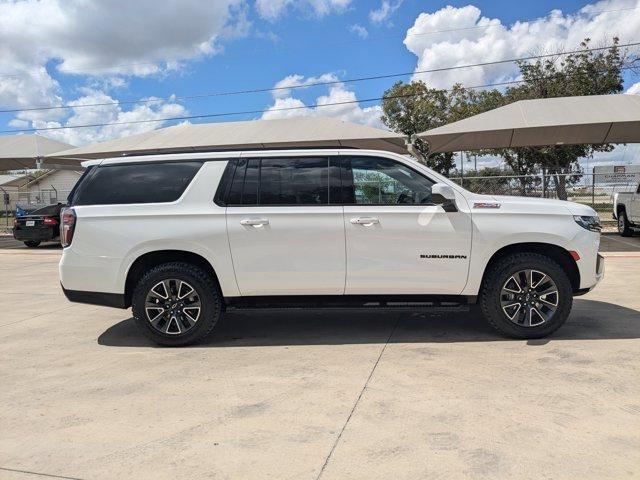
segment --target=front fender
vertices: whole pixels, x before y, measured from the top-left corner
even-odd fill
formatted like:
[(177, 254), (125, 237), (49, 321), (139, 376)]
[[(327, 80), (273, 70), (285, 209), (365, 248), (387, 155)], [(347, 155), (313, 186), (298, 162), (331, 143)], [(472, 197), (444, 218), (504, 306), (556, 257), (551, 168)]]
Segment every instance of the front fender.
[(515, 244), (532, 243), (547, 244), (557, 246), (569, 251), (575, 249), (572, 240), (580, 229), (571, 216), (566, 214), (553, 214), (549, 215), (539, 214), (474, 214), (473, 221), (473, 241), (468, 280), (462, 295), (477, 295), (488, 263), (495, 253), (504, 248)]

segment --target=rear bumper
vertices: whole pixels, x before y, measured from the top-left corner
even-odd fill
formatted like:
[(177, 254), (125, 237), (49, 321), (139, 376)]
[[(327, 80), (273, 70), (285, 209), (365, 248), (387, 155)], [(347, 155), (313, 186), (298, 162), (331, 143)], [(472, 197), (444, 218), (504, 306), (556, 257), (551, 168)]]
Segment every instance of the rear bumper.
[(125, 296), (121, 294), (98, 292), (71, 290), (67, 290), (61, 285), (63, 292), (68, 300), (75, 303), (80, 303), (126, 309)]
[(64, 287), (72, 291), (104, 292), (111, 294), (124, 294), (124, 279), (120, 280), (119, 271), (122, 259), (105, 256), (90, 256), (77, 253), (74, 247), (63, 248), (62, 255), (59, 266), (60, 281)]
[(19, 229), (13, 228), (13, 234), (14, 238), (19, 241), (48, 241), (53, 240), (58, 238), (57, 231), (55, 232), (50, 228), (46, 228), (38, 229), (40, 228)]

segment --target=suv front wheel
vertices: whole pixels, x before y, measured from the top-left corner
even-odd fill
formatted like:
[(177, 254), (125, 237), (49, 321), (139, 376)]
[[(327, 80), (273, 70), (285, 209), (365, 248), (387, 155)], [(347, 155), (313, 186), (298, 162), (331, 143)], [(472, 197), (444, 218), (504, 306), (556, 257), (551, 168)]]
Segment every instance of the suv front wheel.
[(573, 296), (571, 283), (566, 273), (555, 261), (543, 255), (532, 253), (519, 253), (510, 255), (498, 261), (487, 274), (481, 293), (481, 305), (483, 313), (490, 325), (504, 335), (517, 338), (540, 338), (551, 334), (563, 325), (571, 311)]
[(222, 315), (222, 298), (217, 285), (213, 278), (199, 267), (188, 263), (174, 262), (160, 265), (148, 271), (140, 280), (135, 289), (132, 300), (132, 310), (137, 325), (147, 337), (156, 343), (166, 346), (185, 346), (200, 341), (210, 333)]

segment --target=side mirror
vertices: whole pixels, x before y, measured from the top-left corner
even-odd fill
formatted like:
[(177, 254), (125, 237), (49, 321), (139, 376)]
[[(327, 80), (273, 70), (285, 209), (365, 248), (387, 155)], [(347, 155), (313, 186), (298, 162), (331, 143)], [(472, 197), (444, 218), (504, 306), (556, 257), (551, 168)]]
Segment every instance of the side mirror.
[(437, 205), (441, 206), (447, 212), (457, 212), (458, 210), (455, 201), (455, 193), (452, 187), (446, 184), (442, 183), (435, 183), (432, 188), (432, 201)]

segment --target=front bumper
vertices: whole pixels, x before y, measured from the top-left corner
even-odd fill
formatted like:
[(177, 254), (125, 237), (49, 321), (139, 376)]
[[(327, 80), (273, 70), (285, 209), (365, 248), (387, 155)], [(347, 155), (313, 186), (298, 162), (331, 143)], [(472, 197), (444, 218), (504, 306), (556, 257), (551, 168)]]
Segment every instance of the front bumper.
[(581, 291), (589, 291), (601, 281), (604, 275), (604, 260), (599, 253), (600, 241), (601, 237), (599, 233), (589, 231), (581, 227), (575, 227), (579, 230), (566, 247), (567, 250), (577, 252), (580, 258), (576, 262), (580, 276), (580, 284), (576, 290)]
[(596, 275), (601, 277), (601, 279), (604, 275), (604, 271), (605, 267), (604, 264), (604, 257), (598, 253), (597, 255), (596, 268)]
[(595, 279), (596, 283), (591, 286), (586, 288), (582, 288), (574, 292), (574, 296), (579, 296), (584, 295), (588, 293), (594, 289), (597, 285), (604, 277), (604, 272), (605, 268), (604, 263), (604, 258), (601, 254), (597, 254), (596, 263), (596, 272)]

